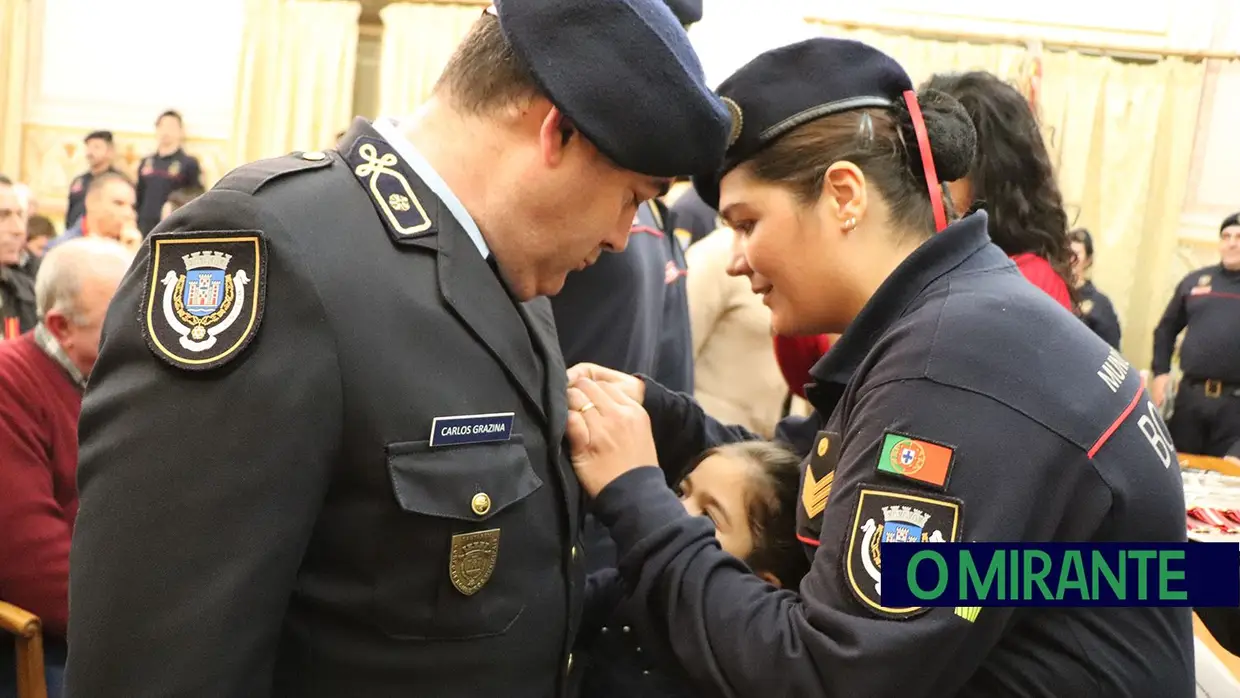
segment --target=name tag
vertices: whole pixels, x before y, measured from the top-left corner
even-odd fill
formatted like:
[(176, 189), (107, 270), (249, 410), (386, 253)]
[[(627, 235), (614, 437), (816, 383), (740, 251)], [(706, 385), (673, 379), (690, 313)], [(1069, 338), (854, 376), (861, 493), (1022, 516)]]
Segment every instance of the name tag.
[(430, 447), (436, 447), (506, 441), (510, 439), (514, 420), (514, 412), (490, 414), (438, 417), (433, 420)]

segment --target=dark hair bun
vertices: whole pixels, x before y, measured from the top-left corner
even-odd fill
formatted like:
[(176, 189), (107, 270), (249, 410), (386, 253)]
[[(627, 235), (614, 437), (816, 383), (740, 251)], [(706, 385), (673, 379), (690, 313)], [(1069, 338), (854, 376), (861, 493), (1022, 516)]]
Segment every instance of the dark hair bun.
[[(968, 113), (960, 102), (947, 93), (933, 89), (924, 89), (917, 94), (925, 123), (938, 178), (944, 182), (955, 181), (968, 175), (974, 162), (977, 144), (976, 129)], [(916, 152), (915, 139), (909, 142), (913, 145), (912, 151)]]

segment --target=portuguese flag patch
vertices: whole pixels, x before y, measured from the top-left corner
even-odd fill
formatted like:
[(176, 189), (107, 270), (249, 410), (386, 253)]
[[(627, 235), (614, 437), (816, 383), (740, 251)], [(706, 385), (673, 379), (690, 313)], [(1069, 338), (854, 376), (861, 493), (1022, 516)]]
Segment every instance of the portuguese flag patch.
[(901, 434), (888, 432), (884, 439), (878, 462), (878, 470), (895, 476), (928, 484), (938, 487), (943, 487), (947, 481), (954, 453), (951, 448)]

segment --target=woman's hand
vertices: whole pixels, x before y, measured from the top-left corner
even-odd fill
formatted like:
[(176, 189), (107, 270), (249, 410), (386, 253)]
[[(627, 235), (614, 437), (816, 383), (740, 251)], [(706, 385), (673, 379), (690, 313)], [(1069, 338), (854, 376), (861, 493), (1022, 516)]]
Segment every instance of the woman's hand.
[[(648, 415), (637, 400), (614, 382), (599, 382), (587, 376), (572, 381), (568, 393), (569, 414), (566, 433), (572, 450), (572, 462), (582, 486), (591, 497), (595, 497), (610, 483), (628, 471), (645, 466), (657, 466), (657, 455)], [(625, 374), (617, 374), (638, 382), (642, 381)]]
[(645, 388), (645, 383), (642, 379), (632, 375), (591, 363), (578, 363), (568, 370), (568, 383), (570, 387), (580, 379), (586, 378), (603, 385), (612, 385), (618, 388), (627, 396), (640, 405), (644, 402)]

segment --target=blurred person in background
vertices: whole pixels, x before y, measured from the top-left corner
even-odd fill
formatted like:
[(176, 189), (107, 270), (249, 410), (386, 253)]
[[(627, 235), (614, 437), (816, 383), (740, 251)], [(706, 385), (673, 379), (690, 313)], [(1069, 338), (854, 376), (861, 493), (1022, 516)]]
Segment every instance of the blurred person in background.
[(31, 259), (36, 260), (40, 258), (45, 254), (47, 246), (58, 234), (54, 223), (44, 215), (33, 215), (27, 222), (27, 240), (25, 248)]
[[(0, 472), (0, 594), (0, 598), (38, 616), (42, 623), (48, 696), (59, 698), (66, 654), (69, 554), (77, 506), (77, 424), (84, 386), (97, 357), (104, 314), (132, 257), (114, 241), (87, 237), (66, 243), (47, 255), (36, 280), (38, 325), (17, 339), (0, 343)], [(7, 635), (0, 638), (0, 653), (11, 658), (0, 662), (0, 697), (13, 695), (14, 683), (11, 643)]]
[(34, 328), (37, 318), (33, 278), (20, 269), (26, 239), (26, 217), (24, 204), (14, 181), (0, 174), (0, 339), (13, 339)]
[(28, 184), (20, 182), (15, 182), (14, 187), (22, 207), (23, 213), (26, 218), (39, 214), (40, 210), (38, 199), (33, 190)]
[(138, 214), (137, 224), (144, 236), (160, 222), (163, 206), (172, 192), (178, 189), (192, 186), (202, 189), (200, 161), (184, 152), (184, 128), (182, 116), (176, 110), (167, 110), (156, 120), (157, 152), (143, 159), (140, 165), (136, 193)]
[(1094, 260), (1094, 247), (1091, 234), (1085, 228), (1078, 228), (1069, 233), (1074, 258), (1073, 265), (1074, 283), (1079, 299), (1080, 316), (1087, 326), (1115, 349), (1120, 349), (1121, 330), (1118, 318), (1110, 299), (1096, 288), (1089, 276)]
[(694, 188), (690, 185), (672, 204), (671, 210), (676, 222), (675, 232), (682, 245), (687, 248), (703, 239), (721, 226), (717, 211), (704, 202)]
[(936, 74), (921, 86), (949, 93), (965, 107), (977, 130), (977, 152), (972, 168), (966, 177), (947, 183), (957, 213), (962, 216), (973, 210), (983, 209), (988, 213), (990, 237), (1015, 263), (1025, 277), (1070, 311), (1076, 312), (1072, 289), (1072, 253), (1068, 236), (1068, 219), (1046, 147), (1035, 116), (1028, 102), (1017, 89), (991, 73), (977, 71), (960, 74)]
[(75, 178), (70, 186), (64, 224), (66, 228), (71, 228), (78, 222), (85, 211), (85, 198), (95, 177), (109, 172), (117, 174), (122, 173), (113, 166), (115, 152), (113, 135), (111, 131), (102, 130), (89, 133), (84, 140), (85, 154), (89, 169)]
[(771, 313), (743, 276), (728, 274), (733, 262), (734, 231), (728, 227), (720, 227), (686, 250), (689, 311), (692, 328), (694, 375), (694, 397), (706, 412), (720, 422), (741, 425), (765, 439), (772, 438), (788, 394), (771, 342)]
[(1219, 241), (1220, 263), (1192, 271), (1178, 284), (1154, 333), (1152, 370), (1154, 374), (1151, 390), (1155, 403), (1161, 406), (1165, 403), (1171, 378), (1171, 364), (1178, 335), (1186, 332), (1179, 351), (1179, 363), (1183, 376), (1175, 395), (1174, 407), (1169, 426), (1177, 450), (1184, 453), (1223, 457), (1240, 437), (1240, 212), (1226, 217), (1220, 226)]
[(173, 191), (164, 204), (161, 211), (161, 221), (165, 219), (187, 204), (205, 193), (205, 191), (201, 186), (191, 185)]
[(125, 229), (135, 224), (135, 190), (131, 183), (122, 175), (114, 173), (105, 173), (94, 178), (86, 197), (84, 214), (77, 224), (50, 242), (47, 247), (49, 251), (59, 245), (70, 240), (82, 237), (102, 237), (116, 240), (120, 240)]

